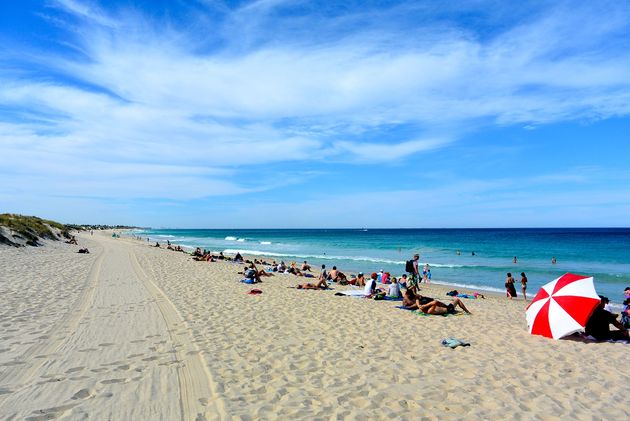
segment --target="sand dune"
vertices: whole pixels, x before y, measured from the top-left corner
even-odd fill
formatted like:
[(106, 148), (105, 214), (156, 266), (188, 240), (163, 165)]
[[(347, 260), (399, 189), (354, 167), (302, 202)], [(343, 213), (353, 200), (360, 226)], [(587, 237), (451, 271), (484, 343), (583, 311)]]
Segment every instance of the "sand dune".
[[(624, 387), (629, 381), (623, 366), (629, 347), (618, 344), (588, 344), (569, 340), (555, 341), (527, 334), (523, 311), (526, 303), (497, 297), (465, 301), (474, 315), (425, 317), (394, 308), (397, 303), (334, 296), (334, 291), (302, 291), (289, 288), (299, 280), (282, 274), (263, 280), (261, 296), (247, 295), (252, 286), (238, 283), (240, 266), (230, 263), (195, 262), (184, 254), (153, 248), (130, 239), (115, 239), (99, 233), (93, 237), (81, 235), (79, 245), (90, 247), (91, 255), (76, 254), (78, 247), (57, 243), (34, 249), (0, 248), (0, 417), (12, 419), (152, 419), (175, 420), (230, 419), (460, 419), (465, 416), (481, 419), (625, 418)], [(451, 349), (441, 346), (440, 339), (453, 336), (469, 341), (471, 347)], [(423, 293), (445, 299), (443, 288), (430, 285)]]

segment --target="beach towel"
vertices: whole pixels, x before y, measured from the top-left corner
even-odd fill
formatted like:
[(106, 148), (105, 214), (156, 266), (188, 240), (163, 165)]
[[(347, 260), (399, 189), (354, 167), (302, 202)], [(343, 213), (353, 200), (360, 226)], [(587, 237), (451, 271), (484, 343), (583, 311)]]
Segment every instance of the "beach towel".
[(335, 294), (336, 295), (350, 296), (353, 297), (364, 298), (365, 296), (364, 291), (362, 290), (348, 290), (344, 291), (341, 291)]
[(404, 306), (395, 306), (395, 308), (396, 308), (409, 311), (414, 311), (415, 309), (408, 308)]
[(462, 347), (470, 346), (470, 343), (461, 340), (456, 338), (446, 338), (441, 341), (442, 346), (447, 346), (453, 349), (459, 346), (464, 346)]
[(249, 291), (248, 294), (253, 295), (258, 295), (263, 293), (263, 291), (259, 289), (253, 289)]
[(246, 279), (241, 280), (240, 282), (248, 284), (254, 284), (256, 281), (253, 279), (246, 278)]
[(404, 299), (401, 297), (394, 297), (386, 296), (385, 295), (384, 300), (391, 301), (401, 301)]

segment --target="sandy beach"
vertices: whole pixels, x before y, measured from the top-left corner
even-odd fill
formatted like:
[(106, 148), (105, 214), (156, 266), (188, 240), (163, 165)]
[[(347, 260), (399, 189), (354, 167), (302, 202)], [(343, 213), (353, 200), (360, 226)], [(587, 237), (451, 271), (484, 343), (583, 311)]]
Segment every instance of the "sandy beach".
[[(80, 419), (112, 420), (317, 419), (547, 419), (625, 419), (628, 345), (547, 339), (528, 335), (524, 314), (526, 302), (497, 296), (464, 301), (473, 315), (421, 316), (394, 307), (400, 303), (335, 296), (336, 291), (305, 291), (288, 288), (306, 280), (289, 275), (276, 275), (255, 286), (264, 292), (259, 295), (246, 294), (253, 286), (240, 283), (242, 266), (228, 262), (195, 262), (186, 254), (151, 247), (145, 242), (125, 238), (113, 239), (108, 232), (80, 233), (78, 246), (50, 242), (39, 248), (0, 247), (0, 418), (13, 420)], [(470, 342), (471, 346), (452, 349), (440, 345), (442, 338), (455, 337)], [(423, 293), (448, 302), (444, 286), (423, 286)], [(90, 255), (76, 254), (79, 247), (89, 247)]]

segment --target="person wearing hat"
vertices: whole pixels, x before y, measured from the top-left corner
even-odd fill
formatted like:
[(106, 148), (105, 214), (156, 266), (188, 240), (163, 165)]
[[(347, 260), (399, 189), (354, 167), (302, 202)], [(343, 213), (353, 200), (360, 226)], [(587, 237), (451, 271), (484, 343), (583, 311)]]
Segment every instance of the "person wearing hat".
[(378, 277), (377, 273), (372, 273), (369, 279), (366, 281), (364, 289), (364, 295), (367, 297), (372, 297), (376, 290), (376, 282)]
[[(630, 341), (627, 329), (619, 322), (614, 314), (604, 309), (605, 304), (608, 302), (608, 298), (600, 295), (600, 302), (586, 324), (585, 329), (585, 333), (593, 337), (598, 341), (615, 340), (623, 340)], [(610, 330), (610, 324), (611, 324), (620, 330)]]

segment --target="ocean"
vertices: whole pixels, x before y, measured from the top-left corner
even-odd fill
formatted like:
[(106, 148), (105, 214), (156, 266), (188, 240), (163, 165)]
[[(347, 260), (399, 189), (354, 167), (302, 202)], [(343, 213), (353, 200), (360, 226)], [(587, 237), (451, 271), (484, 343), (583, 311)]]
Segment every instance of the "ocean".
[[(404, 272), (405, 264), (415, 253), (421, 254), (420, 262), (430, 264), (433, 282), (478, 290), (504, 292), (503, 284), (507, 272), (511, 272), (517, 282), (517, 290), (520, 296), (520, 273), (525, 272), (528, 278), (528, 298), (533, 297), (540, 286), (567, 272), (593, 276), (598, 293), (609, 297), (611, 302), (619, 304), (623, 301), (623, 289), (630, 285), (630, 228), (548, 228), (544, 229), (156, 229), (136, 230), (133, 234), (164, 243), (169, 240), (174, 244), (190, 247), (198, 247), (228, 254), (239, 252), (245, 254), (263, 256), (287, 262), (308, 260), (315, 268), (324, 263), (329, 268), (335, 265), (345, 273), (388, 271), (397, 277)], [(557, 264), (551, 264), (552, 256), (556, 258)], [(512, 262), (516, 255), (517, 263)]]

